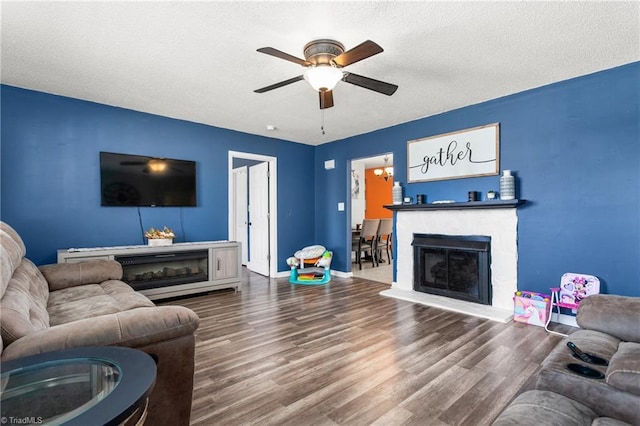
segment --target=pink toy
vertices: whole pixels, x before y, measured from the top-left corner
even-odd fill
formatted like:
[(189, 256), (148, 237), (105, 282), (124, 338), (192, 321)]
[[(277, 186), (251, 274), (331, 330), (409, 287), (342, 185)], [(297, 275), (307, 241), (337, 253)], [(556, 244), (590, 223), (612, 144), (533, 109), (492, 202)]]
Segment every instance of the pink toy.
[(514, 321), (526, 323), (526, 324), (544, 327), (547, 321), (547, 317), (549, 312), (550, 296), (546, 294), (537, 293), (525, 291), (518, 291), (514, 299)]

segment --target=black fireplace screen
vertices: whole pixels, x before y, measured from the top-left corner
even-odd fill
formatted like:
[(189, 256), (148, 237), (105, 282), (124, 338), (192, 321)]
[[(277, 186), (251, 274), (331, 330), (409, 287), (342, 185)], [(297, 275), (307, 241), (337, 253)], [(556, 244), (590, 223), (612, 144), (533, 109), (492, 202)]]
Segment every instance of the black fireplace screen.
[(491, 305), (490, 252), (490, 237), (480, 236), (456, 236), (429, 234), (414, 234), (413, 242), (414, 252), (414, 290), (487, 305)]

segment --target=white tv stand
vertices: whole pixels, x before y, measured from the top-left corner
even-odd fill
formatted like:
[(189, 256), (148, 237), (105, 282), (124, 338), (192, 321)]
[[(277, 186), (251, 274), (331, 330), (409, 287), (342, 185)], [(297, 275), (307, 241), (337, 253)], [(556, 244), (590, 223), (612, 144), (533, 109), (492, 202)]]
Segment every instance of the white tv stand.
[(91, 260), (116, 260), (123, 265), (123, 280), (136, 290), (153, 300), (186, 295), (220, 289), (231, 288), (241, 291), (242, 283), (240, 243), (231, 241), (210, 241), (206, 242), (180, 243), (164, 246), (153, 246), (141, 245), (57, 250), (57, 263), (70, 263)]

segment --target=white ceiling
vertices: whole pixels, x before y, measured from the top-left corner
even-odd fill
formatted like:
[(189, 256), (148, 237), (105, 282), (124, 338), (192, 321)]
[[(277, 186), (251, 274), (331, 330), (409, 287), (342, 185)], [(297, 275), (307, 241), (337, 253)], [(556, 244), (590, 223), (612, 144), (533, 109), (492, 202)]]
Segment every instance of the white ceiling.
[[(205, 124), (314, 145), (325, 143), (593, 72), (640, 60), (640, 5), (637, 1), (567, 2), (91, 2), (1, 2), (2, 34), (1, 51), (2, 83)], [(330, 37), (343, 43), (347, 50), (370, 38), (386, 51), (344, 69), (400, 86), (391, 98), (341, 81), (334, 90), (335, 107), (324, 111), (325, 136), (320, 132), (321, 116), (317, 96), (304, 80), (264, 94), (253, 93), (255, 89), (302, 74), (304, 69), (296, 64), (256, 52), (257, 48), (269, 46), (302, 58), (302, 47), (310, 40)], [(267, 131), (266, 125), (276, 126), (276, 131)]]

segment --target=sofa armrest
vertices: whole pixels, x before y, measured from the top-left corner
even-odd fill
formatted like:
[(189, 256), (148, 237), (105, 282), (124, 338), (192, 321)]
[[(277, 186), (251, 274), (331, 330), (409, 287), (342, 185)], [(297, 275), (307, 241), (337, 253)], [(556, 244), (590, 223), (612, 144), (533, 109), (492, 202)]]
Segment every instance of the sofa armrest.
[(621, 342), (617, 351), (611, 359), (606, 372), (606, 382), (611, 386), (624, 391), (640, 395), (640, 344), (633, 342)]
[(598, 331), (611, 335), (623, 341), (640, 342), (640, 297), (629, 297), (613, 295), (604, 295), (600, 294), (590, 296), (582, 300), (579, 306), (576, 321), (581, 328)]
[(73, 263), (53, 264), (40, 266), (39, 268), (49, 285), (49, 290), (53, 291), (71, 287), (89, 284), (94, 284), (109, 280), (121, 280), (123, 272), (122, 267), (117, 261), (111, 260), (95, 260), (91, 261), (84, 261)]
[(187, 308), (181, 306), (140, 307), (127, 311), (80, 320), (51, 327), (23, 337), (4, 348), (1, 359), (6, 360), (35, 354), (71, 348), (87, 346), (121, 346), (135, 348), (191, 334), (196, 330), (199, 324), (199, 318), (194, 312)]

